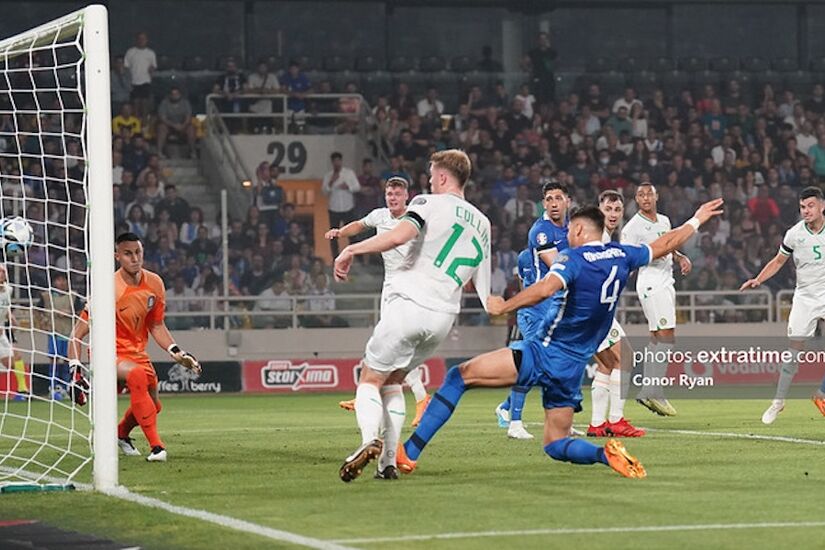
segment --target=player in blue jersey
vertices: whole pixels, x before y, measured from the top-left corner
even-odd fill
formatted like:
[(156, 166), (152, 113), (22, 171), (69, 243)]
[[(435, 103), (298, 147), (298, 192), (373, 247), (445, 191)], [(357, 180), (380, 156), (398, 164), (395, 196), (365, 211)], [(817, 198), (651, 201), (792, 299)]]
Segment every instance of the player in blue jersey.
[(644, 467), (630, 455), (619, 440), (609, 439), (603, 447), (569, 436), (574, 412), (580, 408), (582, 374), (588, 362), (610, 329), (619, 297), (632, 271), (670, 253), (689, 239), (704, 222), (721, 213), (722, 199), (717, 199), (702, 205), (687, 223), (663, 235), (652, 243), (639, 246), (602, 242), (605, 215), (596, 207), (584, 207), (570, 218), (568, 237), (571, 247), (559, 253), (548, 276), (506, 301), (499, 297), (488, 298), (488, 311), (491, 315), (502, 314), (535, 304), (559, 291), (563, 291), (563, 301), (558, 313), (547, 326), (543, 338), (516, 342), (512, 346), (481, 355), (449, 370), (442, 385), (434, 396), (418, 428), (398, 451), (398, 465), (401, 472), (412, 473), (423, 449), (450, 417), (464, 392), (471, 387), (500, 387), (516, 384), (541, 386), (545, 411), (544, 450), (552, 459), (580, 464), (602, 463), (609, 466), (625, 477), (642, 478), (647, 475)]
[[(524, 270), (531, 282), (522, 281), (524, 288), (545, 276), (559, 251), (567, 247), (567, 213), (570, 202), (569, 190), (564, 183), (553, 180), (544, 184), (542, 190), (545, 213), (535, 221), (528, 234), (528, 257), (523, 260), (530, 262), (530, 266), (524, 265)], [(496, 408), (496, 415), (500, 426), (508, 428), (508, 437), (516, 439), (533, 439), (533, 435), (525, 430), (522, 420), (522, 412), (527, 393), (531, 388), (515, 385), (506, 400)], [(539, 303), (532, 307), (529, 313), (518, 312), (518, 325), (524, 340), (529, 339), (540, 325), (540, 320), (547, 316), (554, 316), (559, 304), (560, 296)], [(519, 256), (519, 271), (521, 276), (523, 259)], [(523, 320), (529, 324), (522, 327)]]

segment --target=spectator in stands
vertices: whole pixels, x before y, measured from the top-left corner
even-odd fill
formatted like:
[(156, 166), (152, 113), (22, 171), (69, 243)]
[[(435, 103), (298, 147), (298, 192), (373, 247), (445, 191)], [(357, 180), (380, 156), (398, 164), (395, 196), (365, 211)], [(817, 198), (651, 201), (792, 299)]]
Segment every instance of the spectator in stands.
[(304, 126), (303, 114), (306, 110), (307, 105), (305, 100), (306, 96), (312, 92), (312, 85), (305, 73), (301, 71), (300, 65), (296, 60), (291, 60), (288, 65), (287, 71), (280, 77), (280, 83), (284, 92), (289, 95), (287, 102), (287, 108), (291, 117), (296, 126)]
[(132, 104), (127, 101), (121, 105), (117, 116), (112, 119), (112, 131), (114, 135), (119, 135), (129, 139), (133, 136), (141, 133), (141, 120), (133, 114)]
[[(301, 247), (307, 242), (305, 231), (301, 224), (296, 221), (289, 222), (287, 231), (283, 239), (284, 252), (288, 255), (299, 254), (301, 250)], [(335, 252), (333, 256), (338, 255)]]
[(440, 121), (439, 118), (444, 111), (444, 104), (438, 98), (438, 91), (435, 86), (430, 85), (427, 89), (425, 97), (418, 101), (417, 106), (417, 113), (419, 117), (426, 119), (437, 120), (440, 125)]
[(180, 225), (179, 236), (179, 242), (188, 247), (197, 239), (204, 220), (203, 216), (203, 212), (200, 208), (196, 207), (190, 210), (189, 215), (189, 219)]
[(329, 288), (329, 277), (324, 273), (318, 273), (312, 281), (307, 293), (309, 297), (305, 303), (306, 310), (315, 314), (301, 317), (302, 327), (323, 328), (344, 327), (348, 326), (345, 320), (330, 313), (336, 310), (335, 300), (333, 291)]
[[(334, 152), (330, 157), (333, 169), (325, 175), (322, 181), (322, 192), (328, 197), (329, 207), (330, 227), (342, 227), (354, 219), (355, 215), (355, 193), (359, 192), (361, 188), (357, 176), (353, 170), (343, 166), (343, 155), (339, 152)], [(338, 252), (337, 240), (331, 240), (331, 245), (333, 256), (337, 256)]]
[(252, 261), (250, 267), (240, 279), (240, 289), (243, 295), (257, 295), (270, 285), (271, 275), (264, 261), (264, 257), (260, 254), (253, 254)]
[(135, 106), (136, 115), (141, 119), (145, 118), (152, 110), (152, 77), (157, 68), (157, 59), (154, 51), (148, 47), (149, 40), (146, 32), (137, 32), (135, 45), (127, 50), (124, 56), (124, 67), (128, 70), (131, 77), (131, 93), (130, 97)]
[(242, 102), (238, 96), (244, 92), (244, 88), (246, 84), (246, 77), (239, 69), (237, 62), (234, 58), (227, 58), (224, 73), (217, 78), (213, 86), (213, 93), (221, 95), (223, 99), (218, 103), (222, 112), (231, 113), (240, 113), (242, 110)]
[(271, 164), (265, 161), (259, 165), (257, 172), (257, 181), (255, 186), (253, 203), (259, 210), (264, 221), (271, 225), (275, 220), (277, 214), (284, 200), (285, 195), (283, 188), (277, 183), (280, 176), (280, 167), (273, 163)]
[(750, 212), (752, 219), (764, 229), (772, 222), (778, 219), (780, 215), (780, 211), (776, 201), (769, 195), (769, 187), (766, 185), (759, 185), (756, 197), (750, 199), (747, 204), (748, 211)]
[[(255, 309), (262, 312), (281, 313), (291, 312), (293, 308), (292, 299), (286, 289), (286, 286), (282, 275), (275, 277), (270, 287), (261, 292), (258, 299), (255, 303)], [(257, 316), (253, 317), (253, 325), (257, 328), (286, 328), (292, 326), (292, 320), (290, 315), (270, 315), (268, 316)]]
[(158, 204), (158, 208), (168, 210), (171, 220), (177, 225), (181, 226), (190, 218), (190, 207), (187, 201), (178, 195), (176, 186), (172, 184), (167, 184), (164, 188), (164, 194), (163, 198)]
[(818, 138), (817, 143), (809, 148), (807, 153), (811, 160), (813, 170), (820, 182), (825, 181), (825, 133), (821, 133)]
[(144, 238), (146, 235), (147, 224), (143, 208), (138, 204), (133, 204), (127, 209), (128, 215), (126, 222), (127, 222), (129, 228), (129, 232), (135, 233), (139, 237)]
[(197, 237), (190, 243), (188, 248), (189, 254), (194, 256), (198, 264), (202, 265), (207, 262), (209, 257), (214, 256), (218, 251), (218, 244), (209, 238), (209, 232), (207, 226), (201, 225), (197, 227)]
[(192, 119), (192, 108), (190, 103), (182, 94), (180, 88), (173, 86), (166, 97), (162, 101), (158, 109), (157, 140), (158, 155), (164, 155), (166, 142), (170, 136), (185, 140), (189, 148), (189, 156), (195, 153), (196, 134)]
[(615, 114), (618, 113), (620, 108), (624, 107), (629, 114), (633, 109), (634, 105), (637, 105), (643, 108), (643, 103), (637, 98), (635, 89), (631, 86), (627, 86), (624, 91), (624, 95), (613, 103), (611, 112)]
[(149, 151), (148, 145), (142, 135), (136, 134), (131, 139), (128, 145), (124, 146), (123, 153), (123, 167), (134, 174), (139, 174), (145, 168), (148, 163)]
[(812, 96), (804, 104), (805, 109), (808, 118), (821, 118), (825, 112), (825, 89), (822, 84), (818, 83), (813, 86)]
[(116, 55), (113, 59), (110, 71), (110, 91), (112, 103), (112, 112), (119, 112), (121, 105), (130, 101), (132, 89), (132, 81), (130, 73), (124, 64), (124, 58), (120, 55)]
[[(191, 312), (194, 304), (192, 299), (196, 297), (195, 291), (187, 286), (184, 277), (180, 275), (174, 278), (172, 287), (167, 289), (167, 293), (166, 312), (174, 314), (178, 313), (185, 314)], [(188, 330), (192, 328), (193, 324), (193, 318), (189, 315), (166, 315), (166, 323), (170, 330)]]
[(484, 72), (502, 72), (503, 68), (501, 63), (493, 58), (493, 51), (491, 45), (484, 45), (482, 48), (482, 53), (481, 58), (477, 64), (477, 70)]
[(398, 112), (400, 121), (406, 121), (410, 114), (414, 113), (416, 109), (416, 105), (412, 96), (409, 90), (409, 86), (403, 81), (398, 83), (395, 94), (393, 96), (390, 103), (391, 108), (396, 110)]
[[(256, 71), (251, 74), (247, 80), (245, 87), (245, 92), (249, 94), (270, 95), (278, 93), (282, 87), (276, 75), (270, 71), (267, 61), (263, 58), (257, 62)], [(273, 110), (272, 100), (263, 98), (252, 102), (249, 106), (249, 111), (258, 114), (271, 114)], [(269, 118), (263, 118), (259, 121), (256, 121), (255, 128), (265, 131), (273, 126), (273, 120)]]
[(360, 187), (360, 191), (358, 195), (357, 205), (358, 215), (362, 216), (377, 208), (383, 204), (383, 187), (381, 179), (374, 174), (374, 164), (372, 158), (365, 158), (362, 162), (362, 170), (358, 177)]
[(532, 74), (532, 85), (539, 103), (545, 104), (555, 100), (555, 68), (557, 56), (556, 50), (551, 47), (550, 38), (546, 32), (540, 32), (537, 38), (537, 43), (536, 47), (529, 51), (525, 59), (525, 65)]

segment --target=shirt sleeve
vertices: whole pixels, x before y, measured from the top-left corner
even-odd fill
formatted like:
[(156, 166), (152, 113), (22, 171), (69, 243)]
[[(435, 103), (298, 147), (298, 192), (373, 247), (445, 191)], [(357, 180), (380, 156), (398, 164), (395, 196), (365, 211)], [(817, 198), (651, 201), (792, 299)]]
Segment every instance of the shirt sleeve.
[(365, 217), (360, 220), (366, 228), (375, 228), (380, 223), (381, 213), (381, 209), (376, 208), (369, 212)]
[(151, 327), (164, 322), (165, 315), (166, 293), (162, 283), (158, 277), (158, 282), (155, 286), (154, 290), (156, 295), (156, 300), (154, 305), (147, 315), (147, 326)]
[(627, 223), (622, 229), (620, 236), (620, 241), (623, 243), (635, 245), (638, 244), (637, 237), (633, 230), (633, 224)]
[(413, 199), (408, 208), (406, 213), (402, 218), (402, 219), (414, 224), (420, 232), (423, 229), (429, 216), (433, 213), (433, 206), (432, 199), (427, 195), (422, 195)]
[(349, 190), (354, 193), (360, 191), (361, 187), (360, 183), (354, 171), (348, 171), (348, 182)]
[[(483, 252), (484, 254), (482, 261), (472, 278), (475, 288), (484, 309), (487, 310), (487, 301), (490, 295), (492, 278), (491, 273), (491, 246), (488, 239)], [(489, 226), (488, 233), (489, 235)]]
[(640, 267), (650, 264), (653, 259), (653, 255), (651, 247), (647, 244), (640, 245), (623, 245), (622, 247), (626, 253), (630, 271), (638, 269)]
[(785, 233), (785, 234), (779, 248), (779, 253), (780, 253), (786, 256), (790, 256), (793, 252), (793, 248), (791, 245), (791, 241), (790, 230)]
[(571, 255), (570, 250), (564, 249), (557, 256), (548, 273), (547, 277), (556, 276), (562, 280), (564, 288), (568, 288), (578, 275), (579, 269), (579, 261), (577, 257)]

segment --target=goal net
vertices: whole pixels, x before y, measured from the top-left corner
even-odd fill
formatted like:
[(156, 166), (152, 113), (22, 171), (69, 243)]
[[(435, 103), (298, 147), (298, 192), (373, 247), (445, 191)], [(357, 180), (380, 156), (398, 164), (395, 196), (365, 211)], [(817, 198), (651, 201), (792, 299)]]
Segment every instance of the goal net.
[[(93, 481), (103, 490), (117, 483), (116, 426), (112, 247), (111, 148), (107, 14), (103, 6), (92, 6), (0, 42), (0, 218), (23, 217), (33, 230), (33, 242), (21, 255), (1, 254), (7, 281), (0, 272), (0, 411), (0, 485), (4, 491), (24, 487), (60, 487)], [(95, 355), (86, 376), (93, 381), (87, 405), (75, 405), (68, 390), (68, 340), (73, 325), (88, 301), (92, 319), (90, 340)], [(10, 289), (11, 306), (6, 306), (1, 294)]]

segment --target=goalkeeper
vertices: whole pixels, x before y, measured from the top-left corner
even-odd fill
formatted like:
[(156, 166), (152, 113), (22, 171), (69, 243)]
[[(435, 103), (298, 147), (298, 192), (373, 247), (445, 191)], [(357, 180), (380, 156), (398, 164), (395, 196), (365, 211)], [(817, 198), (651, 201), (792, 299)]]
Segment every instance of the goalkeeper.
[[(125, 455), (140, 456), (129, 435), (133, 428), (139, 425), (151, 446), (151, 452), (147, 457), (147, 461), (166, 461), (167, 453), (157, 430), (157, 415), (162, 408), (158, 396), (157, 376), (146, 351), (149, 333), (161, 348), (165, 348), (175, 361), (188, 369), (201, 372), (200, 364), (194, 357), (177, 346), (164, 322), (165, 294), (163, 282), (159, 276), (143, 268), (143, 246), (138, 236), (132, 233), (123, 233), (116, 240), (115, 258), (120, 268), (115, 273), (117, 374), (119, 383), (128, 388), (130, 395), (130, 405), (118, 426), (118, 443)], [(78, 404), (85, 404), (88, 384), (83, 376), (80, 360), (80, 344), (89, 331), (88, 322), (88, 308), (73, 328), (69, 352), (73, 383), (73, 397)]]

